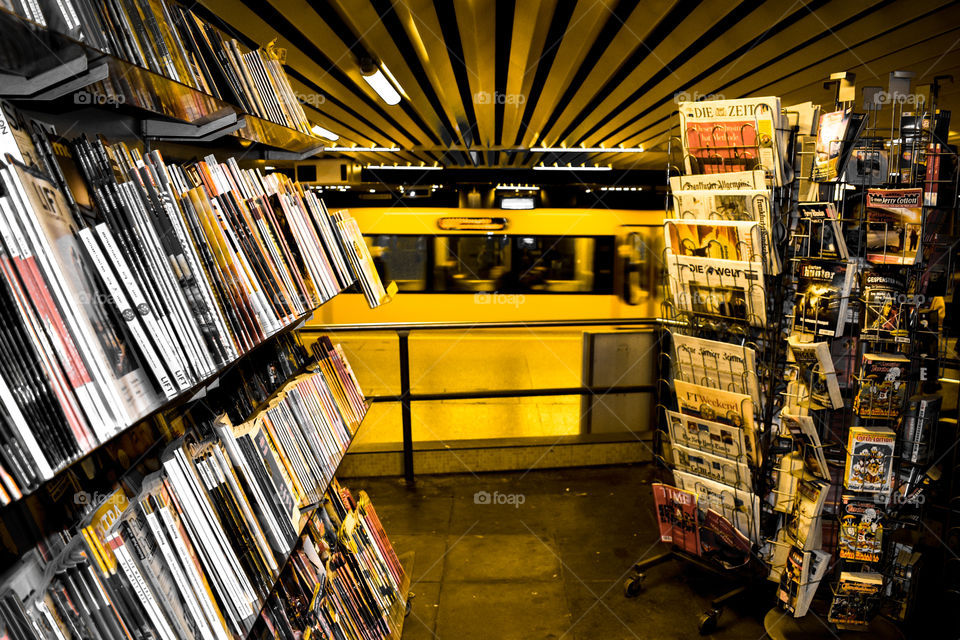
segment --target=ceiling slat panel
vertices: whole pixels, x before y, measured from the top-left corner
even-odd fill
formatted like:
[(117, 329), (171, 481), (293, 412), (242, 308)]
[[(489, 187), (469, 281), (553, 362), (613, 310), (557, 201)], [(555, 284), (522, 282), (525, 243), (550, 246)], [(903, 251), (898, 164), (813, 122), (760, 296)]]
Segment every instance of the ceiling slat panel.
[(494, 51), (496, 44), (496, 6), (494, 2), (481, 3), (470, 0), (455, 0), (454, 4), (464, 56), (464, 64), (467, 72), (476, 120), (477, 142), (484, 146), (496, 145), (495, 111), (494, 98), (496, 92), (496, 71)]
[[(584, 154), (579, 161), (625, 168), (661, 168), (665, 141), (677, 124), (675, 95), (719, 95), (730, 98), (764, 94), (781, 96), (784, 104), (803, 101), (830, 102), (831, 94), (821, 84), (831, 72), (855, 70), (858, 85), (887, 85), (887, 73), (895, 68), (917, 72), (914, 85), (929, 82), (934, 74), (957, 73), (960, 44), (960, 2), (944, 0), (802, 0), (777, 3), (744, 0), (408, 0), (201, 0), (203, 13), (222, 17), (238, 36), (263, 44), (277, 37), (278, 46), (286, 48), (292, 88), (300, 95), (309, 119), (340, 135), (339, 146), (401, 146), (400, 153), (365, 152), (343, 155), (362, 164), (416, 164), (479, 165), (528, 166), (543, 161), (546, 155), (503, 150), (533, 146), (641, 146), (655, 151), (641, 154)], [(386, 106), (360, 75), (358, 59), (363, 50), (385, 63), (406, 93), (399, 106)], [(960, 83), (943, 87), (940, 107), (958, 110)]]
[[(283, 37), (278, 36), (276, 29), (244, 5), (232, 0), (203, 0), (202, 4), (216, 14), (224, 16), (243, 33), (256, 42), (265, 43), (276, 38), (278, 46), (287, 49), (287, 65), (298, 70), (304, 76), (321, 88), (323, 93), (351, 106), (356, 112), (369, 120), (383, 123), (382, 129), (397, 142), (406, 147), (415, 143), (412, 139), (394, 127), (355, 92), (359, 87), (347, 87), (337, 81), (323, 68)], [(326, 51), (332, 44), (318, 40), (318, 45)], [(334, 36), (331, 42), (339, 42)], [(340, 42), (340, 48), (345, 46)]]
[[(732, 98), (741, 96), (730, 95), (718, 89), (724, 81), (731, 81), (739, 75), (781, 55), (813, 34), (832, 31), (845, 21), (881, 3), (875, 0), (867, 3), (853, 5), (842, 1), (833, 2), (802, 18), (775, 36), (757, 44), (718, 71), (700, 80), (694, 80), (711, 60), (719, 59), (712, 47), (693, 58), (676, 70), (680, 80), (678, 85), (672, 76), (652, 89), (649, 93), (624, 111), (611, 125), (620, 125), (660, 101), (679, 92), (692, 96), (717, 94)], [(636, 127), (631, 126), (624, 131), (612, 133), (609, 126), (597, 133), (596, 139), (604, 139), (605, 134), (613, 136), (607, 141), (611, 144), (629, 144), (636, 136)], [(736, 34), (731, 30), (731, 39), (735, 38), (742, 46), (750, 43), (752, 37), (756, 37), (756, 29), (741, 32), (738, 25)], [(672, 100), (650, 115), (654, 118), (660, 117), (663, 110), (676, 109), (676, 104)], [(777, 63), (775, 69), (785, 69), (784, 65)], [(774, 68), (767, 68), (765, 73), (770, 73)]]
[(557, 51), (545, 84), (537, 99), (537, 104), (522, 136), (524, 146), (533, 146), (540, 138), (541, 130), (583, 61), (600, 31), (609, 19), (615, 19), (612, 15), (612, 7), (616, 4), (616, 0), (580, 0), (577, 5), (566, 31), (560, 42), (546, 42), (544, 52), (555, 47)]
[(666, 64), (685, 51), (705, 32), (721, 21), (731, 12), (743, 3), (737, 2), (703, 2), (694, 9), (679, 28), (675, 29), (665, 40), (654, 47), (651, 53), (620, 87), (616, 88), (597, 108), (589, 119), (584, 119), (571, 133), (567, 138), (570, 143), (577, 143), (586, 136), (591, 127), (586, 121), (596, 122), (591, 118), (600, 118), (615, 112), (620, 106), (641, 84), (664, 68)]
[[(892, 32), (879, 37), (874, 36), (909, 20), (917, 14), (918, 5), (930, 6), (930, 2), (916, 2), (912, 8), (908, 3), (901, 3), (865, 18), (837, 32), (835, 38), (815, 42), (777, 62), (775, 76), (762, 68), (735, 83), (713, 89), (729, 97), (765, 94), (780, 95), (804, 86), (822, 83), (832, 72), (848, 70), (864, 61), (872, 68), (869, 60), (885, 55), (891, 49), (891, 43), (914, 43), (957, 24), (957, 7), (951, 3), (937, 3), (950, 5), (935, 14), (898, 28)], [(662, 126), (654, 139), (652, 133), (640, 128), (640, 135), (629, 138), (631, 145), (643, 140), (645, 145), (662, 142), (664, 138)], [(675, 112), (676, 105), (671, 104), (660, 108), (644, 119), (651, 122)], [(869, 79), (875, 73), (867, 71), (858, 75), (857, 81), (860, 85), (877, 83), (878, 78)], [(885, 86), (887, 82), (886, 72), (891, 70), (889, 64), (876, 64), (876, 71), (883, 71), (879, 84)], [(921, 45), (919, 49), (929, 55), (929, 45)], [(860, 44), (865, 38), (871, 38), (868, 43)], [(810, 95), (802, 100), (815, 99)]]
[[(505, 90), (508, 96), (523, 96), (523, 103), (530, 94), (532, 85), (542, 53), (553, 15), (556, 8), (556, 0), (524, 0), (517, 3), (513, 24), (508, 75)], [(520, 143), (522, 119), (525, 105), (509, 106), (505, 105), (502, 138), (504, 145)], [(523, 160), (520, 153), (514, 160), (515, 164)]]
[[(722, 37), (702, 49), (688, 61), (678, 67), (640, 99), (620, 110), (615, 117), (587, 138), (588, 146), (605, 140), (626, 122), (660, 99), (679, 94), (695, 95), (694, 78), (706, 68), (755, 40), (759, 34), (755, 25), (774, 25), (793, 11), (779, 3), (764, 3), (740, 22), (730, 25)], [(823, 8), (821, 12), (834, 15), (809, 16), (816, 22), (805, 25), (808, 29), (817, 26), (825, 30), (858, 12), (867, 10), (866, 3), (857, 3), (854, 8), (848, 3), (833, 3), (831, 12)], [(751, 66), (752, 61), (757, 59), (751, 51), (726, 67), (723, 73), (728, 77), (734, 77)], [(786, 46), (790, 41), (784, 37), (776, 39)]]
[[(424, 131), (399, 108), (386, 105), (369, 85), (363, 80), (360, 72), (357, 53), (352, 50), (355, 40), (354, 33), (338, 33), (330, 27), (306, 0), (269, 0), (271, 4), (301, 33), (310, 38), (333, 64), (337, 68), (354, 82), (354, 86), (347, 88), (354, 93), (363, 93), (378, 110), (389, 110), (389, 115), (405, 130), (420, 141), (425, 138)], [(364, 6), (376, 16), (368, 0), (352, 0), (354, 13)], [(324, 88), (336, 80), (328, 74), (324, 72), (321, 76)], [(368, 104), (354, 98), (349, 104), (363, 105)], [(309, 60), (318, 69), (319, 67), (314, 60)]]
[(445, 115), (455, 134), (454, 144), (465, 144), (462, 131), (470, 126), (457, 86), (456, 78), (450, 60), (450, 55), (443, 39), (442, 32), (432, 0), (406, 0), (393, 5), (399, 17), (427, 75), (426, 81), (430, 82), (445, 108)]
[[(564, 108), (562, 114), (547, 133), (542, 137), (543, 143), (549, 146), (557, 146), (560, 141), (557, 136), (573, 122), (583, 119), (585, 115), (584, 111), (591, 100), (617, 72), (635, 49), (645, 47), (644, 43), (658, 22), (677, 4), (677, 0), (653, 0), (643, 2), (635, 9), (603, 53), (583, 84), (569, 103), (557, 106)], [(594, 123), (584, 122), (590, 126)]]
[(442, 142), (449, 143), (452, 137), (447, 127), (447, 114), (436, 112), (421, 85), (421, 78), (414, 74), (408, 62), (394, 41), (394, 37), (402, 37), (402, 33), (391, 36), (374, 7), (368, 1), (360, 2), (356, 0), (334, 0), (334, 4), (339, 7), (341, 16), (352, 25), (355, 33), (361, 34), (361, 41), (365, 48), (385, 64), (402, 88), (409, 103), (420, 117)]

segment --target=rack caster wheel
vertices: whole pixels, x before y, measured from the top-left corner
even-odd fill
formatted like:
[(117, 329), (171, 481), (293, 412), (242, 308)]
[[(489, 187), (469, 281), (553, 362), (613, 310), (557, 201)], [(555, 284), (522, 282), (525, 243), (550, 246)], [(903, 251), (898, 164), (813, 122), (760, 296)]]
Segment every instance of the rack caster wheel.
[(722, 609), (710, 609), (702, 614), (699, 619), (698, 628), (700, 635), (708, 635), (717, 630), (718, 622)]
[(410, 592), (406, 601), (405, 606), (404, 616), (405, 618), (410, 615), (412, 607), (412, 600), (415, 596), (414, 592)]
[(641, 572), (637, 572), (636, 574), (629, 578), (624, 583), (624, 593), (627, 598), (633, 598), (638, 596), (641, 592), (643, 583), (645, 579), (645, 574)]

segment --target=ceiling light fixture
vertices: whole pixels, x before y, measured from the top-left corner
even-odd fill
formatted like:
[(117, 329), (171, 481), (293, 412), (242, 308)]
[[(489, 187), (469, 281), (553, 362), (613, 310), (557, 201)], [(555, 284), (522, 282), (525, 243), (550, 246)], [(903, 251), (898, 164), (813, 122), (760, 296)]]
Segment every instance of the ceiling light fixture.
[(436, 166), (399, 165), (368, 165), (364, 168), (375, 170), (419, 170), (423, 171), (436, 170), (440, 170), (444, 167)]
[(398, 147), (382, 147), (374, 146), (370, 147), (350, 146), (332, 146), (323, 148), (321, 152), (398, 152), (402, 149)]
[(530, 152), (545, 153), (637, 153), (644, 152), (644, 147), (610, 147), (606, 148), (600, 147), (534, 147), (529, 149)]
[(612, 170), (612, 167), (606, 166), (557, 166), (537, 165), (532, 168), (535, 170), (562, 171), (608, 171)]
[(339, 140), (339, 135), (338, 135), (323, 127), (318, 124), (314, 124), (311, 128), (312, 133), (315, 135), (335, 142), (335, 141)]
[(396, 88), (388, 77), (393, 77), (385, 65), (381, 64), (378, 66), (372, 59), (366, 58), (360, 62), (360, 70), (363, 78), (368, 84), (386, 104), (391, 106), (396, 105), (401, 101), (401, 96), (398, 90), (399, 84)]
[(510, 191), (524, 191), (535, 192), (540, 191), (540, 187), (524, 185), (525, 186), (516, 186), (499, 184), (495, 188), (495, 190)]

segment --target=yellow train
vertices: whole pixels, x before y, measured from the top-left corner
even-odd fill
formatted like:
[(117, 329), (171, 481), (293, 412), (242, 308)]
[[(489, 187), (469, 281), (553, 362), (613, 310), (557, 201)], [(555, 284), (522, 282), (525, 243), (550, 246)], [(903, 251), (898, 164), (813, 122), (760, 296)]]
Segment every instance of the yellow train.
[(342, 293), (315, 314), (314, 324), (532, 321), (655, 317), (659, 311), (657, 284), (663, 244), (662, 233), (663, 211), (576, 209), (541, 209), (521, 211), (454, 208), (351, 208), (385, 282), (396, 281), (400, 292), (388, 305), (369, 311), (361, 294)]

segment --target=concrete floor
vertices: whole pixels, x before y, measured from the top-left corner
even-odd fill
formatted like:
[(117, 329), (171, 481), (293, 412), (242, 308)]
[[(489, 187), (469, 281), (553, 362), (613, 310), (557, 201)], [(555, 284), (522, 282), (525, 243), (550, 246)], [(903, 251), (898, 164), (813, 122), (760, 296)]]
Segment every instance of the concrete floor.
[[(651, 465), (632, 466), (504, 473), (420, 476), (411, 490), (398, 478), (344, 479), (344, 484), (354, 490), (367, 490), (398, 552), (415, 551), (412, 610), (405, 623), (403, 640), (598, 640), (665, 638), (674, 639), (698, 638), (697, 619), (712, 597), (724, 592), (725, 582), (676, 561), (649, 569), (643, 593), (637, 599), (624, 598), (622, 584), (634, 562), (660, 552), (649, 481), (655, 480)], [(720, 619), (720, 628), (711, 638), (751, 639), (763, 637), (762, 617), (773, 604), (772, 582), (764, 597), (730, 604)]]

